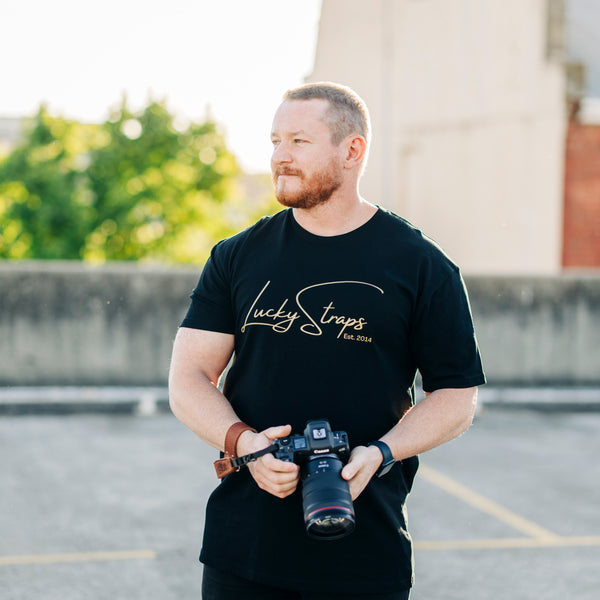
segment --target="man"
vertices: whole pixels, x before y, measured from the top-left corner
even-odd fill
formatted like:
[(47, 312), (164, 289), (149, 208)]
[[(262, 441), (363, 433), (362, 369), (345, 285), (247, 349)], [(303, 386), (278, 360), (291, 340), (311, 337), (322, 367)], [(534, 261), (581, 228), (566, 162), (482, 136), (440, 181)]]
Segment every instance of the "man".
[[(289, 208), (216, 245), (193, 294), (190, 309), (175, 339), (170, 376), (170, 404), (175, 415), (202, 439), (218, 449), (237, 456), (245, 456), (270, 446), (275, 439), (303, 432), (307, 420), (327, 418), (334, 430), (347, 431), (352, 450), (341, 476), (348, 481), (356, 516), (356, 531), (337, 541), (314, 540), (305, 534), (297, 464), (276, 459), (270, 452), (225, 478), (209, 498), (201, 559), (204, 563), (203, 598), (407, 599), (412, 582), (412, 547), (406, 528), (404, 503), (417, 469), (417, 455), (461, 435), (472, 422), (478, 385), (484, 383), (468, 302), (459, 270), (434, 243), (401, 218), (364, 200), (357, 189), (368, 151), (369, 119), (365, 104), (350, 88), (328, 84), (309, 84), (288, 92), (274, 117), (272, 134), (273, 150), (271, 169), (278, 202)], [(419, 369), (427, 396), (414, 405), (414, 382)], [(233, 355), (234, 359), (222, 394), (216, 383)]]

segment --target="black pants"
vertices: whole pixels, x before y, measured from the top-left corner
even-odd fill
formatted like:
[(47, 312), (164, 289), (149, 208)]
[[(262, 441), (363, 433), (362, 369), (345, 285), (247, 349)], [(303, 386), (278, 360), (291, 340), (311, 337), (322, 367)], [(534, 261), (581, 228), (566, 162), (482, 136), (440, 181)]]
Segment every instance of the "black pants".
[(317, 590), (308, 592), (299, 592), (264, 585), (241, 578), (229, 573), (214, 569), (205, 565), (203, 574), (202, 593), (202, 600), (408, 600), (410, 590), (385, 594), (350, 594), (346, 593), (340, 594), (322, 593)]

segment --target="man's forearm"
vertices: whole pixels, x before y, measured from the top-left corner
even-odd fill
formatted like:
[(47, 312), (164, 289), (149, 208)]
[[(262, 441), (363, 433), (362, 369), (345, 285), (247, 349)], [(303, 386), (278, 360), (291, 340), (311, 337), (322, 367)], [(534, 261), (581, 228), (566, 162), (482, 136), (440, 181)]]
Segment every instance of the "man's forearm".
[(169, 379), (169, 397), (171, 410), (177, 418), (203, 440), (219, 450), (223, 450), (224, 442), (227, 431), (232, 424), (240, 420), (225, 397), (209, 378), (199, 372), (193, 373), (172, 373)]
[(395, 459), (400, 460), (428, 451), (459, 436), (471, 425), (475, 411), (477, 395), (477, 387), (460, 389), (441, 389), (431, 393), (412, 407), (394, 427), (381, 438), (390, 448)]
[(174, 343), (169, 374), (169, 398), (172, 411), (178, 419), (199, 437), (217, 449), (223, 450), (226, 432), (232, 424), (239, 420), (228, 401), (217, 387), (218, 380), (231, 357), (233, 350), (233, 335), (181, 327), (178, 331)]
[[(391, 449), (393, 457), (398, 461), (419, 454), (436, 447), (458, 436), (468, 428), (472, 421), (476, 404), (477, 388), (467, 389), (443, 389), (435, 391), (411, 408), (395, 426), (381, 438)], [(381, 465), (383, 455), (376, 446), (359, 446), (353, 450), (349, 461), (342, 471), (342, 476), (349, 482), (352, 499), (357, 498)]]

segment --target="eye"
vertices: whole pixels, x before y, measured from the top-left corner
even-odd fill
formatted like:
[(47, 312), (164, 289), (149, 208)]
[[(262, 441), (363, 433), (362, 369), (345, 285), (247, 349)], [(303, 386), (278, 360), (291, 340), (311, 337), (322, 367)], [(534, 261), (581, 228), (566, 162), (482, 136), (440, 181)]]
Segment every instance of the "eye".
[(300, 144), (307, 143), (307, 140), (299, 138), (297, 138), (293, 140), (295, 144)]
[(274, 137), (271, 141), (273, 146), (276, 147), (279, 145), (280, 141), (279, 139), (274, 139)]

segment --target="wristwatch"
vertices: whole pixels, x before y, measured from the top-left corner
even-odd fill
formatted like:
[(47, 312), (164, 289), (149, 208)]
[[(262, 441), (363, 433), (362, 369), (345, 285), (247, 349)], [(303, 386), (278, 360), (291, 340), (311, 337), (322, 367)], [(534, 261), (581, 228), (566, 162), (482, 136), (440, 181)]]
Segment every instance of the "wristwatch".
[(367, 446), (375, 446), (379, 448), (383, 457), (383, 461), (379, 468), (375, 474), (377, 477), (381, 477), (388, 473), (394, 464), (395, 460), (389, 447), (386, 443), (380, 440), (376, 440), (367, 444)]

